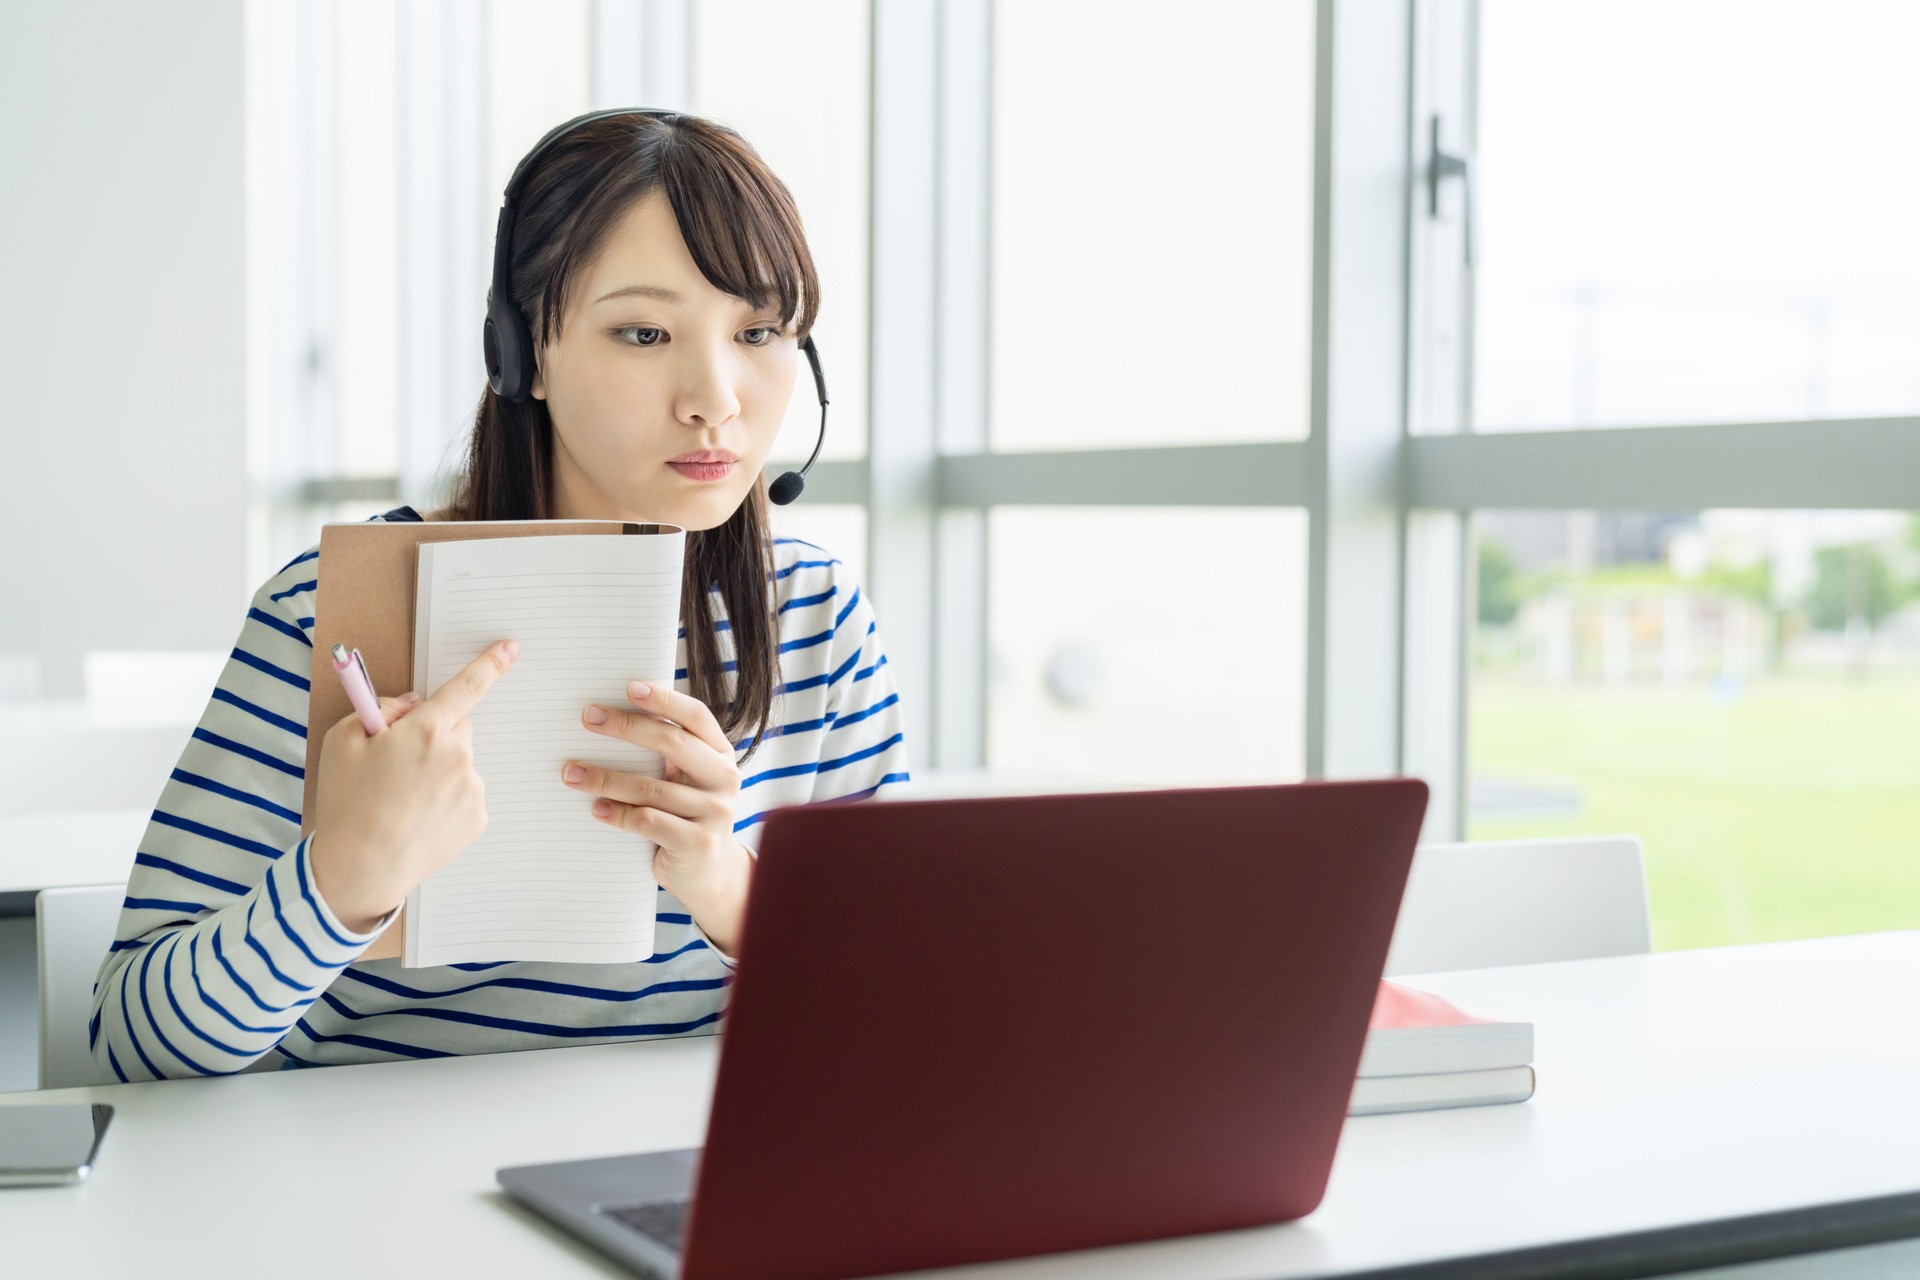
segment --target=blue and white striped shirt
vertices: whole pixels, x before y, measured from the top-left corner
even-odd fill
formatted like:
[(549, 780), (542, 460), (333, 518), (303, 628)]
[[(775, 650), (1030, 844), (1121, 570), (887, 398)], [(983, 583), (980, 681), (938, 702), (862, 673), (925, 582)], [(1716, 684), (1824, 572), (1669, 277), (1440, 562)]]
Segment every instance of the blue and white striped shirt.
[[(259, 589), (207, 707), (164, 788), (134, 859), (117, 937), (97, 976), (89, 1040), (103, 1072), (120, 1081), (500, 1051), (718, 1031), (732, 963), (709, 945), (682, 905), (662, 891), (652, 957), (632, 966), (512, 962), (402, 969), (398, 959), (355, 961), (380, 932), (345, 929), (314, 889), (307, 839), (300, 836), (318, 548), (299, 556)], [(804, 541), (775, 539), (780, 678), (767, 739), (743, 769), (734, 830), (753, 849), (767, 811), (785, 805), (870, 794), (909, 778), (898, 699), (869, 603), (841, 560)], [(729, 633), (722, 617), (716, 636), (722, 659), (731, 659)], [(683, 632), (675, 687), (687, 689)], [(418, 519), (402, 507), (375, 519)]]

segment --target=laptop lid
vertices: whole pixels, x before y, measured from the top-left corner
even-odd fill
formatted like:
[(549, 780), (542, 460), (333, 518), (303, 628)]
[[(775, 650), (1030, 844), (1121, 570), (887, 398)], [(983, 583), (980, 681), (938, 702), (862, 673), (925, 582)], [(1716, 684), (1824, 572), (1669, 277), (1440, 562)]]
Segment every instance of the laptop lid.
[(774, 811), (761, 841), (683, 1258), (683, 1275), (858, 1275), (1002, 1258), (1291, 1220), (1315, 1208), (1325, 1189), (1427, 797), (1424, 782), (1400, 780), (812, 806)]

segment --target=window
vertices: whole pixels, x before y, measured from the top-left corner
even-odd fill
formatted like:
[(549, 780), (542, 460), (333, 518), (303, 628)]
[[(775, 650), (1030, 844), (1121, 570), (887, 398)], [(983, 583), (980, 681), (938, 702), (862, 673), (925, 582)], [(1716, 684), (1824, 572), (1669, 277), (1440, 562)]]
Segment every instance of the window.
[(1525, 0), (1485, 0), (1480, 6), (1473, 425), (1484, 431), (1917, 414), (1920, 398), (1920, 175), (1906, 159), (1920, 100), (1910, 54), (1920, 43), (1920, 9), (1901, 0), (1851, 0), (1819, 5), (1720, 0), (1540, 4)]
[(1024, 0), (995, 8), (992, 185), (991, 442), (1004, 451), (1299, 439), (1307, 434), (1314, 50), (1312, 6), (1248, 0), (1178, 8), (1136, 0)]
[[(984, 573), (956, 587), (951, 567), (937, 589), (955, 618), (977, 597), (987, 616), (984, 653), (946, 637), (941, 689), (955, 688), (954, 662), (980, 662), (976, 692), (987, 708), (983, 738), (950, 764), (985, 764), (1000, 775), (1124, 785), (1296, 779), (1306, 772), (1307, 527), (1293, 453), (1210, 455), (1208, 445), (1284, 445), (1309, 435), (1315, 52), (1313, 7), (1244, 1), (1194, 8), (1085, 0), (995, 5), (992, 10), (986, 158), (985, 429), (942, 436), (948, 450), (983, 452), (937, 459), (952, 509), (983, 511)], [(1073, 451), (1072, 468), (1033, 472), (1022, 460), (1049, 451)], [(1271, 475), (1229, 500), (1266, 506), (1221, 506), (1221, 481)]]
[[(381, 18), (309, 2), (270, 7), (276, 69), (256, 136), (298, 139), (262, 162), (272, 278), (265, 481), (282, 558), (310, 542), (316, 517), (390, 506), (464, 432), (481, 379), (475, 338), (499, 183), (539, 130), (588, 105), (682, 105), (735, 123), (794, 189), (823, 275), (820, 343), (835, 407), (824, 459), (775, 530), (831, 549), (869, 584), (916, 733), (915, 767), (1145, 784), (1415, 773), (1434, 784), (1427, 839), (1624, 830), (1645, 841), (1660, 947), (1882, 927), (1910, 884), (1889, 841), (1914, 828), (1905, 795), (1920, 794), (1896, 735), (1917, 708), (1910, 511), (1919, 510), (1920, 184), (1902, 149), (1920, 94), (1899, 60), (1920, 35), (1911, 5), (1853, 0), (1822, 6), (1421, 0), (1409, 6), (1065, 0), (951, 5), (569, 0), (548, 9), (493, 0)], [(803, 376), (775, 456), (795, 462), (810, 450), (817, 410)], [(398, 313), (346, 332), (346, 306)], [(371, 128), (392, 103), (399, 140)]]
[(1628, 833), (1643, 841), (1657, 948), (1718, 945), (1910, 926), (1920, 873), (1910, 853), (1920, 822), (1920, 756), (1910, 747), (1920, 696), (1920, 520), (1903, 512), (1710, 510), (1699, 512), (1497, 512), (1476, 519), (1476, 613), (1470, 705), (1469, 833), (1473, 838)]
[[(690, 105), (736, 124), (794, 188), (825, 285), (818, 333), (833, 407), (825, 458), (865, 455), (867, 24), (864, 6), (699, 2), (679, 29), (618, 0), (492, 0), (476, 5), (389, 6), (257, 0), (249, 9), (251, 310), (253, 314), (251, 439), (258, 511), (252, 556), (256, 582), (312, 543), (322, 522), (358, 519), (406, 501), (425, 508), (443, 497), (486, 379), (479, 344), (499, 200), (514, 166), (549, 129), (610, 97), (609, 105)], [(804, 369), (775, 456), (801, 459), (811, 450), (819, 411)]]
[[(773, 531), (777, 537), (788, 537), (811, 543), (841, 560), (857, 581), (865, 582), (866, 574), (867, 513), (863, 506), (848, 504), (809, 503), (804, 498), (789, 507), (772, 507)], [(886, 614), (876, 605), (876, 611), (884, 631)]]
[[(1920, 687), (1920, 617), (1910, 608), (1920, 571), (1920, 469), (1913, 465), (1920, 381), (1908, 352), (1920, 347), (1920, 254), (1905, 227), (1920, 209), (1920, 185), (1891, 156), (1919, 99), (1893, 52), (1917, 34), (1909, 6), (1863, 0), (1831, 6), (1458, 3), (1423, 4), (1415, 89), (1410, 435), (1405, 446), (1409, 574), (1439, 570), (1449, 586), (1410, 581), (1405, 672), (1409, 742), (1461, 816), (1429, 836), (1480, 838), (1625, 833), (1643, 841), (1656, 948), (1712, 946), (1903, 926), (1917, 765), (1901, 743)], [(1465, 160), (1472, 185), (1448, 177), (1447, 156)], [(1775, 181), (1774, 159), (1801, 158)]]
[[(722, 120), (738, 129), (789, 187), (799, 208), (821, 282), (822, 302), (815, 333), (832, 406), (822, 459), (855, 459), (866, 455), (868, 314), (869, 100), (867, 7), (833, 0), (706, 0), (693, 6), (692, 111)], [(810, 374), (803, 369), (773, 457), (803, 461), (813, 448), (820, 418)]]
[(1188, 781), (1293, 781), (1304, 775), (1305, 520), (1301, 512), (1222, 509), (1033, 508), (997, 509), (990, 518), (990, 621), (988, 762), (993, 768), (1051, 777), (1156, 785)]

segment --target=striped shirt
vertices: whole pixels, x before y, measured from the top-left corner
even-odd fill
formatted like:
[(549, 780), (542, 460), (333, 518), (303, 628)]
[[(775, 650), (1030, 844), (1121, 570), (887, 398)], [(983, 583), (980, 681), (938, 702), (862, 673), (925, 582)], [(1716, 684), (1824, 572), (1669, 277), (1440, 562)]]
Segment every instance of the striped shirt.
[[(397, 958), (355, 962), (388, 921), (366, 933), (346, 929), (315, 890), (307, 838), (300, 835), (318, 548), (297, 557), (258, 590), (209, 703), (163, 790), (133, 861), (116, 938), (98, 973), (88, 1037), (101, 1072), (121, 1081), (511, 1050), (717, 1032), (733, 962), (710, 946), (682, 904), (661, 890), (653, 955), (638, 964), (471, 963), (404, 970)], [(752, 850), (767, 812), (784, 805), (867, 795), (909, 778), (898, 698), (869, 603), (843, 563), (810, 543), (775, 539), (780, 678), (766, 740), (743, 768), (734, 832)], [(716, 594), (716, 643), (731, 670), (728, 626)], [(677, 654), (676, 688), (687, 691), (684, 630)], [(418, 520), (404, 506), (374, 519)]]

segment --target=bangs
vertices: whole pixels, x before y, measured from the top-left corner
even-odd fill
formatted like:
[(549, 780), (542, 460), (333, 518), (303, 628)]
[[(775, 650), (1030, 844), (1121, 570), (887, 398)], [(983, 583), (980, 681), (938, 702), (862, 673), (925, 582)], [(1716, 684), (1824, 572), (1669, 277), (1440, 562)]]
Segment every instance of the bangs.
[(536, 282), (522, 305), (539, 346), (558, 339), (569, 296), (582, 271), (597, 257), (611, 227), (633, 202), (657, 190), (664, 192), (697, 270), (717, 289), (759, 308), (777, 308), (782, 323), (802, 339), (810, 333), (818, 311), (818, 279), (795, 203), (787, 189), (738, 132), (695, 116), (676, 115), (663, 119), (635, 115), (584, 127), (556, 146), (551, 161), (528, 179), (514, 233), (513, 279)]
[(693, 261), (706, 279), (722, 292), (748, 300), (754, 307), (777, 307), (783, 323), (803, 339), (811, 331), (818, 309), (818, 281), (796, 207), (789, 193), (740, 136), (718, 127), (690, 128), (685, 116), (663, 130), (659, 177)]

